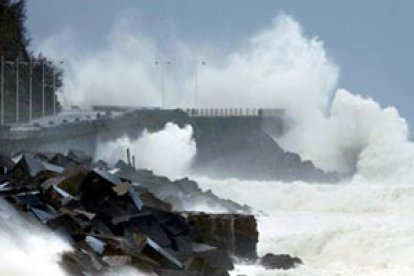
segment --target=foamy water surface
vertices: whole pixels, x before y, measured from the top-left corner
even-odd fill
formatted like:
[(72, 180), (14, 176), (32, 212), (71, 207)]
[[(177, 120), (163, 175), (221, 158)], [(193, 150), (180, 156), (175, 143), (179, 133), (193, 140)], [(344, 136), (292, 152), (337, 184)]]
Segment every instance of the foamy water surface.
[(371, 184), (363, 182), (353, 182), (328, 185), (324, 184), (295, 182), (294, 183), (244, 181), (234, 180), (218, 181), (205, 178), (198, 178), (200, 185), (206, 189), (211, 189), (220, 196), (251, 205), (258, 211), (262, 211), (266, 214), (258, 216), (259, 237), (258, 254), (262, 255), (268, 253), (285, 253), (297, 256), (303, 259), (305, 265), (290, 271), (267, 270), (257, 265), (237, 265), (232, 275), (316, 275), (335, 275), (339, 276), (356, 275), (414, 275), (414, 186), (408, 185)]

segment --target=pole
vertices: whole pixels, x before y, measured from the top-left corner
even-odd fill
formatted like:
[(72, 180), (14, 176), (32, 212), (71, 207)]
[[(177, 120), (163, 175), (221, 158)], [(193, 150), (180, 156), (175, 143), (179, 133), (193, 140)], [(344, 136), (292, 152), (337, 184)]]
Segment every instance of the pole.
[(32, 59), (30, 59), (29, 66), (29, 121), (32, 121), (33, 115), (32, 117), (33, 109), (33, 73), (33, 64)]
[(199, 106), (198, 103), (198, 63), (196, 63), (195, 72), (195, 107), (197, 110)]
[(56, 95), (55, 91), (56, 89), (56, 78), (55, 69), (53, 66), (52, 70), (53, 76), (53, 115), (56, 115), (56, 97), (55, 99)]
[(206, 63), (207, 62), (203, 61), (199, 64), (199, 62), (196, 63), (195, 72), (195, 107), (196, 109), (200, 107), (199, 99), (199, 95), (198, 86), (199, 86), (198, 82), (198, 74), (199, 72), (198, 67), (199, 65), (204, 66)]
[(127, 163), (130, 167), (131, 165), (131, 159), (130, 150), (131, 149), (127, 148)]
[(16, 61), (16, 123), (19, 123), (19, 90), (19, 58), (17, 58)]
[(2, 56), (1, 59), (1, 117), (0, 122), (1, 120), (1, 125), (5, 124), (4, 123), (4, 89), (4, 56)]
[(42, 115), (44, 118), (45, 114), (45, 63), (43, 58), (42, 63)]
[(164, 90), (163, 78), (162, 67), (162, 63), (158, 61), (156, 61), (153, 63), (157, 66), (160, 66), (159, 73), (161, 84), (161, 98), (162, 96), (161, 103), (162, 108), (164, 104), (164, 94), (163, 90)]
[(164, 109), (165, 105), (165, 91), (164, 74), (164, 64), (161, 64), (161, 81), (162, 89), (161, 87), (162, 91), (162, 109)]

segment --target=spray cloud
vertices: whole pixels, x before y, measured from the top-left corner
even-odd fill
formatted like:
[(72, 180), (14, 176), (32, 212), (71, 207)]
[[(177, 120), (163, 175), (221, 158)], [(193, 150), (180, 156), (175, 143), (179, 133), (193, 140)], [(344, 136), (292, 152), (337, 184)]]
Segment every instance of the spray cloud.
[(162, 131), (151, 133), (145, 130), (137, 140), (132, 140), (128, 137), (123, 137), (113, 141), (102, 141), (98, 142), (97, 154), (96, 159), (108, 160), (113, 163), (121, 159), (125, 160), (126, 149), (130, 147), (131, 153), (136, 157), (137, 167), (153, 170), (156, 174), (169, 176), (174, 178), (184, 176), (189, 169), (192, 160), (196, 153), (196, 146), (193, 137), (193, 131), (191, 126), (186, 126), (182, 128), (172, 123), (167, 123)]
[[(288, 15), (278, 15), (269, 28), (258, 32), (223, 57), (213, 57), (217, 50), (207, 51), (202, 47), (178, 40), (171, 44), (171, 60), (179, 60), (181, 64), (193, 64), (195, 52), (207, 59), (209, 63), (198, 70), (200, 107), (271, 107), (284, 108), (290, 123), (287, 132), (277, 140), (285, 149), (299, 153), (303, 159), (312, 160), (319, 168), (353, 174), (358, 177), (383, 181), (409, 181), (414, 179), (414, 147), (408, 140), (408, 126), (394, 107), (383, 108), (371, 99), (366, 99), (336, 86), (340, 70), (327, 55), (322, 41), (315, 37), (307, 37), (299, 23)], [(153, 64), (161, 56), (160, 47), (150, 37), (129, 29), (132, 23), (125, 19), (116, 25), (108, 36), (106, 44), (97, 52), (83, 51), (83, 55), (74, 53), (67, 45), (78, 44), (69, 36), (51, 37), (40, 47), (49, 55), (57, 57), (68, 57), (65, 98), (67, 103), (96, 104), (158, 105), (161, 101), (160, 78), (160, 68)], [(190, 106), (194, 101), (194, 88), (195, 70), (188, 70), (188, 66), (177, 66), (172, 70), (163, 70), (163, 80), (168, 96), (168, 106)]]

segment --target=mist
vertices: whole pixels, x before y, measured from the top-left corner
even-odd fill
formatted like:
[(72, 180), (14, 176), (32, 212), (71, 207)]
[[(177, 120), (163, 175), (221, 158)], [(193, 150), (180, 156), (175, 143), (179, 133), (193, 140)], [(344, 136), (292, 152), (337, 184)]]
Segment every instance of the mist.
[(113, 141), (98, 141), (95, 159), (99, 159), (106, 160), (113, 164), (119, 160), (126, 160), (126, 152), (129, 147), (132, 156), (135, 156), (137, 168), (153, 170), (155, 174), (167, 176), (173, 178), (184, 177), (189, 172), (192, 161), (196, 153), (196, 145), (193, 136), (193, 131), (192, 127), (188, 125), (182, 128), (172, 123), (167, 123), (162, 130), (155, 132), (149, 132), (146, 130), (136, 139), (132, 139), (126, 136), (117, 139)]
[(24, 275), (59, 275), (63, 276), (66, 275), (60, 266), (61, 254), (65, 251), (71, 251), (70, 245), (58, 236), (53, 233), (49, 230), (33, 224), (23, 217), (3, 200), (0, 200), (0, 240), (1, 244), (0, 253), (0, 275), (13, 275), (17, 276)]
[[(139, 30), (128, 17), (118, 20), (108, 34), (106, 41), (98, 51), (78, 50), (83, 47), (74, 34), (63, 33), (49, 38), (40, 47), (49, 56), (67, 59), (66, 67), (65, 88), (62, 101), (67, 104), (89, 105), (94, 104), (108, 104), (146, 106), (161, 106), (162, 90), (166, 94), (166, 107), (195, 107), (195, 81), (197, 77), (199, 106), (204, 107), (268, 107), (285, 109), (288, 128), (283, 137), (276, 138), (284, 149), (301, 154), (302, 159), (313, 161), (316, 166), (327, 171), (335, 171), (355, 177), (375, 181), (393, 182), (398, 181), (410, 182), (414, 176), (414, 147), (408, 139), (409, 131), (407, 124), (394, 107), (381, 107), (375, 100), (364, 98), (355, 93), (338, 87), (339, 68), (327, 53), (320, 38), (307, 36), (300, 24), (288, 15), (281, 14), (266, 28), (257, 32), (234, 46), (231, 51), (216, 49), (213, 43), (208, 41), (202, 46), (183, 41), (176, 37), (172, 40), (168, 57), (162, 54), (162, 48), (149, 36)], [(200, 64), (200, 55), (208, 62), (204, 65)], [(172, 64), (166, 65), (166, 60), (173, 60)]]

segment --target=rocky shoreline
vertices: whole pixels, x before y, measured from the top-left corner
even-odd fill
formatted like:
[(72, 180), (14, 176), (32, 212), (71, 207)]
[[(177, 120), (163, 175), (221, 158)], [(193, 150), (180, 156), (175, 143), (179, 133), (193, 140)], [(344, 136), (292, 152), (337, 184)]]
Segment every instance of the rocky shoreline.
[[(73, 250), (62, 254), (61, 265), (69, 275), (96, 275), (116, 270), (123, 267), (131, 267), (146, 273), (160, 275), (227, 275), (234, 267), (235, 258), (253, 263), (258, 261), (256, 249), (258, 238), (257, 223), (248, 206), (244, 206), (229, 200), (220, 199), (210, 191), (203, 192), (195, 182), (186, 178), (176, 181), (171, 181), (167, 178), (154, 175), (149, 171), (136, 169), (121, 160), (113, 167), (101, 161), (95, 162), (88, 156), (78, 151), (71, 151), (66, 155), (55, 153), (32, 153), (24, 152), (12, 157), (0, 156), (0, 196), (18, 210), (57, 233), (70, 243)], [(201, 201), (226, 208), (230, 212), (225, 214), (210, 214), (185, 210), (182, 202)], [(267, 268), (289, 268), (301, 263), (296, 260), (282, 259), (274, 255), (263, 258), (261, 262)]]

